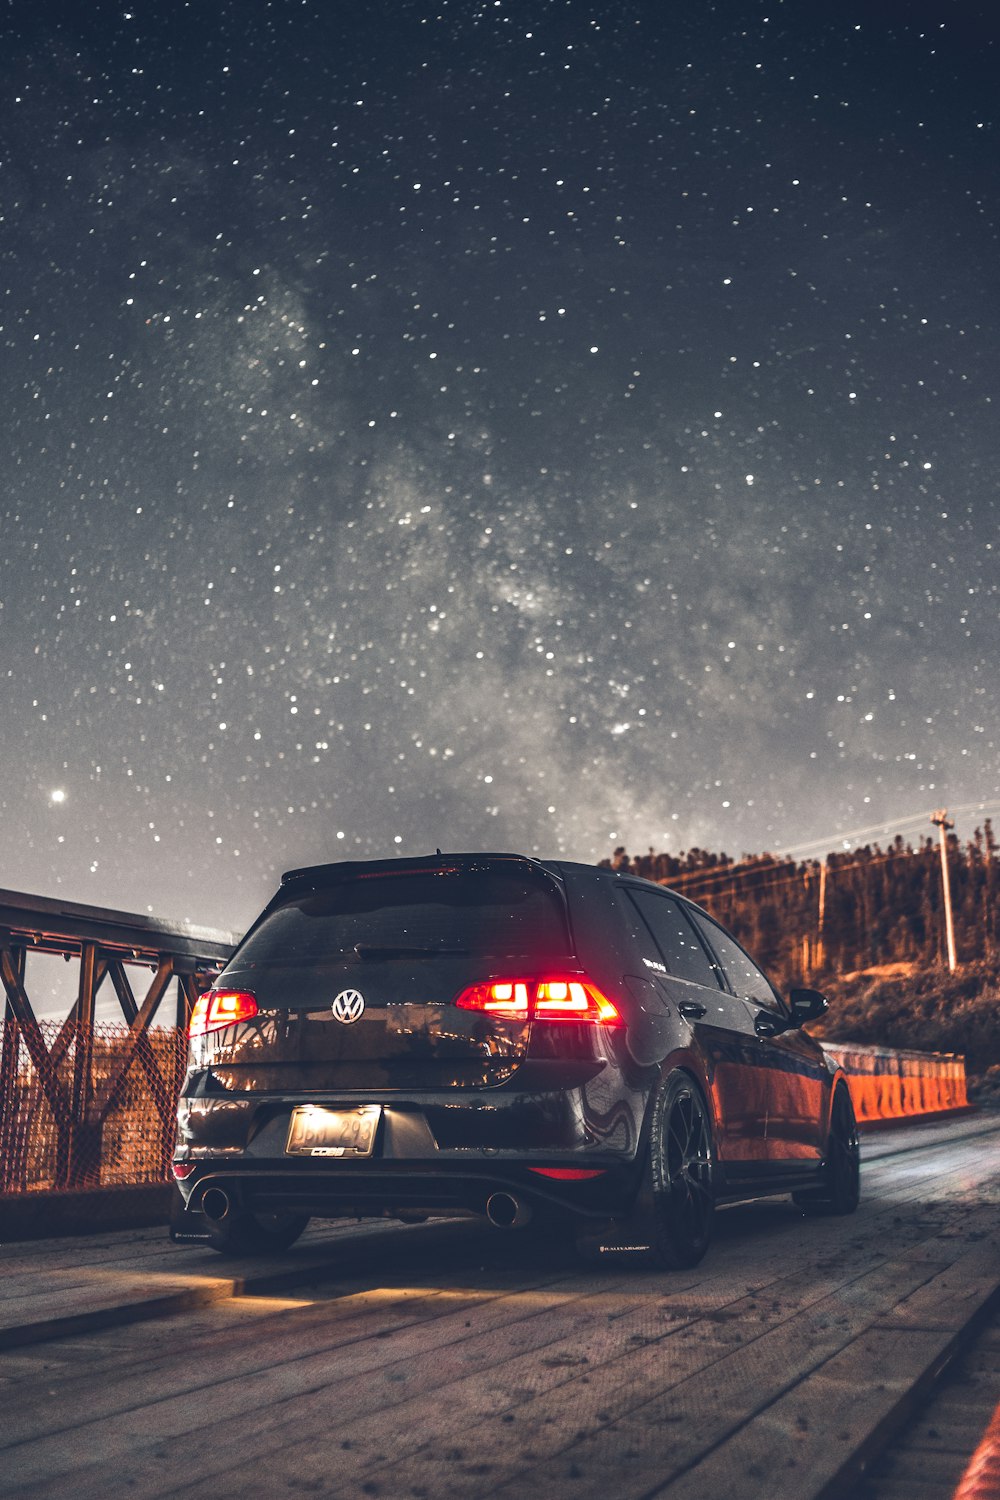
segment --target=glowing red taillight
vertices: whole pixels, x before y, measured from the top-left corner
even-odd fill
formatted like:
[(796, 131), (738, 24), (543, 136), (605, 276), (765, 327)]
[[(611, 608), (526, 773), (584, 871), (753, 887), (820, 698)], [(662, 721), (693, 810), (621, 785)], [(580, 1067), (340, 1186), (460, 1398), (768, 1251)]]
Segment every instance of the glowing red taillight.
[(487, 1012), (505, 1019), (549, 1021), (575, 1021), (593, 1025), (618, 1026), (624, 1023), (619, 1011), (597, 986), (581, 975), (567, 976), (520, 977), (482, 982), (466, 989), (454, 1001), (459, 1008)]
[(459, 1008), (493, 1013), (504, 1018), (528, 1020), (529, 1016), (529, 998), (528, 983), (524, 981), (501, 981), (476, 984), (466, 989), (456, 998), (455, 1003)]
[(175, 1179), (180, 1180), (184, 1180), (193, 1173), (196, 1167), (196, 1162), (175, 1162), (171, 1164), (171, 1172)]
[(621, 1025), (623, 1020), (613, 1003), (594, 985), (586, 981), (571, 979), (555, 979), (539, 982), (535, 1000), (535, 1014), (537, 1019), (556, 1019), (579, 1020), (606, 1025)]
[(225, 990), (211, 990), (199, 997), (193, 1008), (188, 1027), (188, 1036), (194, 1038), (239, 1022), (247, 1021), (258, 1014), (258, 1007), (254, 995), (248, 992)]

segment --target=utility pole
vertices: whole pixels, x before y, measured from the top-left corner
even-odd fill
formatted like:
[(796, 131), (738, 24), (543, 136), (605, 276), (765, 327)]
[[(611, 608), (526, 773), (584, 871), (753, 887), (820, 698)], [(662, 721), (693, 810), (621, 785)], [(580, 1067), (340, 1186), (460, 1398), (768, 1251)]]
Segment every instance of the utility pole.
[(943, 897), (945, 916), (949, 971), (954, 972), (957, 967), (947, 848), (947, 833), (956, 825), (947, 818), (947, 809), (939, 809), (932, 814), (930, 820), (940, 831), (940, 848), (941, 856)]
[(826, 897), (827, 867), (825, 856), (820, 866), (818, 904), (816, 955), (816, 968), (822, 972), (826, 962), (825, 941), (825, 919)]
[(994, 861), (993, 857), (995, 845), (990, 820), (986, 818), (984, 827), (985, 843), (985, 860), (986, 866), (983, 896), (984, 906), (983, 912), (984, 952), (987, 957), (995, 951), (996, 922), (993, 899)]

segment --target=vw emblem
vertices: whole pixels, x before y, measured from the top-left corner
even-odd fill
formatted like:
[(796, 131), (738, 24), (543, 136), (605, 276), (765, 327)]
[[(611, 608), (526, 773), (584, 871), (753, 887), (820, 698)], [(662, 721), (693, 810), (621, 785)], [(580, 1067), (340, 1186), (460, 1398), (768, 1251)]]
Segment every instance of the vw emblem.
[(359, 1020), (365, 1008), (364, 996), (357, 989), (345, 989), (338, 994), (332, 1003), (332, 1011), (334, 1018), (345, 1024), (351, 1024)]

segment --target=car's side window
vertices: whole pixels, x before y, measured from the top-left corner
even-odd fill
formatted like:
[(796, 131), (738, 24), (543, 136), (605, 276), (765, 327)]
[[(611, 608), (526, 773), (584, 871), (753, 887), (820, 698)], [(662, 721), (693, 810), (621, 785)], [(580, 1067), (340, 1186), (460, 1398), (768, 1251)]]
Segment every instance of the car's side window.
[(678, 903), (669, 896), (630, 887), (629, 894), (649, 929), (672, 975), (715, 989), (720, 988), (720, 982), (702, 944)]
[(693, 912), (692, 919), (703, 933), (717, 957), (734, 992), (738, 995), (774, 1009), (782, 1008), (775, 991), (767, 978), (729, 934), (712, 920)]

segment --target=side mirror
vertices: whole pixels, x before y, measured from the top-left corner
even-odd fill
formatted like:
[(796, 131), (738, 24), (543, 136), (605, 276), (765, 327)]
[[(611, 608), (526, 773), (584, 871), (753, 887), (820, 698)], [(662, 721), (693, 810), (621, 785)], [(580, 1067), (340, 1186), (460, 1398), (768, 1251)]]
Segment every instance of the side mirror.
[(798, 988), (790, 991), (788, 1002), (793, 1022), (797, 1026), (801, 1026), (809, 1021), (819, 1019), (828, 1009), (828, 1001), (822, 993), (811, 989)]

